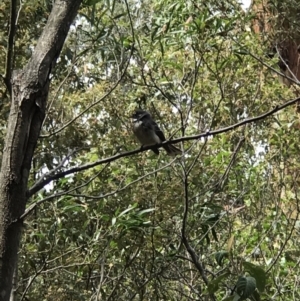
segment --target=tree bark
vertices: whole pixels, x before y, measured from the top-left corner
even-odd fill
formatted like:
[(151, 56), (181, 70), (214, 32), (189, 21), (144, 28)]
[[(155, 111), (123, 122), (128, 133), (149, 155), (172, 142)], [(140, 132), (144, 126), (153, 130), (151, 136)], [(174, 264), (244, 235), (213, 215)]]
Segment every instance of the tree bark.
[[(300, 42), (300, 38), (299, 31), (294, 30), (295, 22), (291, 16), (295, 16), (295, 21), (300, 13), (299, 9), (290, 5), (286, 5), (285, 1), (282, 1), (282, 7), (277, 5), (275, 13), (274, 10), (273, 4), (266, 0), (252, 0), (252, 9), (257, 17), (252, 23), (252, 27), (255, 33), (260, 34), (268, 34), (270, 41), (270, 50), (268, 54), (272, 56), (278, 53), (280, 56), (278, 61), (278, 65), (281, 71), (285, 76), (300, 81), (300, 66), (299, 62), (300, 54), (300, 50), (299, 46)], [(291, 86), (293, 82), (292, 83), (289, 79), (284, 77), (279, 80), (287, 86)], [(274, 21), (274, 13), (277, 15), (277, 21)], [(299, 91), (295, 90), (297, 96), (299, 96)], [(280, 20), (280, 26), (278, 23)]]
[(69, 30), (70, 26), (76, 15), (82, 0), (56, 0), (46, 25), (33, 54), (27, 65), (20, 71), (14, 71), (11, 79), (12, 87), (12, 91), (11, 108), (8, 123), (7, 133), (3, 152), (2, 165), (0, 176), (0, 301), (9, 301), (12, 284), (13, 273), (17, 263), (17, 254), (21, 236), (22, 222), (19, 218), (24, 212), (27, 200), (26, 194), (28, 179), (33, 153), (35, 149), (44, 117), (50, 82), (49, 76), (52, 68), (53, 68), (60, 53)]

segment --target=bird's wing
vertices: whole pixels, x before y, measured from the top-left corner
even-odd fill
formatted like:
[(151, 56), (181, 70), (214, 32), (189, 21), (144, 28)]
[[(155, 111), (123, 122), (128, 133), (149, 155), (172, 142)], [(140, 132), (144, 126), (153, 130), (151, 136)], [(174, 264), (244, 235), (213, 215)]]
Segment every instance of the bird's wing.
[(161, 141), (162, 142), (166, 140), (166, 139), (163, 132), (162, 131), (159, 127), (157, 123), (153, 120), (152, 119), (152, 124), (156, 134), (159, 138)]

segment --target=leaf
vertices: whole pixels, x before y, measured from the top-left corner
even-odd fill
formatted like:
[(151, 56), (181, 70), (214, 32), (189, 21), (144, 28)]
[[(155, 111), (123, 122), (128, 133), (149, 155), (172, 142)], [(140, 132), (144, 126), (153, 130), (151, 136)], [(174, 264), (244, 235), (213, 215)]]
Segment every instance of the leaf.
[(212, 234), (215, 240), (218, 242), (218, 239), (217, 234), (215, 230), (215, 228), (210, 229), (212, 230)]
[(230, 274), (230, 272), (228, 271), (220, 275), (216, 278), (214, 280), (210, 281), (208, 285), (208, 289), (209, 293), (213, 294), (214, 293), (218, 290), (220, 282), (224, 279), (228, 277)]
[(252, 295), (252, 299), (253, 297), (254, 301), (260, 301), (261, 299), (259, 294), (257, 290), (256, 289)]
[(249, 53), (250, 52), (244, 49), (240, 49), (242, 50), (237, 50), (233, 52), (238, 55), (238, 54), (243, 55), (248, 55)]
[(289, 250), (285, 252), (285, 256), (287, 261), (293, 262), (297, 262), (300, 256), (300, 250)]
[(236, 284), (236, 289), (237, 293), (240, 297), (239, 301), (240, 300), (244, 300), (251, 296), (254, 292), (256, 288), (256, 282), (255, 278), (250, 276), (244, 277), (245, 276), (240, 276)]
[(263, 292), (265, 288), (266, 282), (266, 272), (260, 267), (253, 264), (249, 262), (245, 262), (244, 260), (243, 264), (245, 271), (250, 272), (248, 273), (256, 279), (256, 281), (257, 287), (260, 292)]
[(122, 14), (119, 14), (113, 17), (114, 20), (118, 19), (124, 16), (125, 15), (127, 14), (123, 13), (120, 13)]
[(159, 28), (160, 27), (157, 26), (153, 27), (153, 29), (151, 35), (151, 41), (154, 41), (155, 36)]
[(241, 298), (237, 293), (235, 293), (232, 300), (234, 301), (238, 301), (242, 299)]
[(131, 211), (137, 206), (130, 206), (130, 207), (121, 212), (118, 216), (119, 217), (121, 217), (130, 211)]
[(217, 252), (215, 255), (216, 263), (217, 261), (218, 265), (222, 266), (222, 260), (226, 257), (228, 257), (229, 253), (226, 251), (219, 251), (221, 252)]
[(155, 210), (155, 208), (149, 208), (147, 209), (141, 210), (139, 213), (138, 211), (138, 215), (142, 215), (146, 213), (151, 212)]

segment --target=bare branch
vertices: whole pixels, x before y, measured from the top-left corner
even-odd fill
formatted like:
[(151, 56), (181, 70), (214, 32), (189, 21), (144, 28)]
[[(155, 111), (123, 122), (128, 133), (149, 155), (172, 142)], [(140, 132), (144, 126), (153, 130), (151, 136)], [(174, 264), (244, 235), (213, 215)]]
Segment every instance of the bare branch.
[[(184, 188), (184, 208), (182, 225), (181, 232), (181, 238), (182, 242), (190, 256), (193, 263), (199, 272), (205, 284), (208, 285), (208, 279), (206, 275), (203, 263), (199, 260), (197, 255), (195, 251), (190, 244), (187, 238), (186, 233), (186, 227), (189, 208), (189, 204), (188, 179), (188, 173), (184, 170), (183, 169), (184, 184), (183, 182)], [(211, 294), (211, 295), (212, 300), (216, 300), (213, 294)]]
[(23, 0), (20, 0), (19, 7), (16, 17), (15, 25), (17, 26), (19, 21), (20, 14), (24, 4)]
[(116, 83), (112, 86), (110, 90), (106, 93), (98, 100), (94, 102), (85, 109), (71, 120), (64, 125), (56, 131), (47, 135), (41, 135), (40, 138), (46, 138), (54, 135), (60, 132), (70, 125), (72, 123), (82, 116), (93, 107), (100, 103), (100, 102), (112, 93), (118, 86), (120, 82), (121, 82), (125, 75), (128, 67), (130, 63), (131, 58), (133, 54), (134, 48), (135, 38), (134, 33), (134, 29), (131, 17), (129, 11), (128, 3), (125, 1), (126, 6), (128, 15), (129, 17), (131, 27), (132, 37), (133, 42), (132, 43), (130, 53), (123, 71)]
[(233, 153), (230, 161), (224, 173), (221, 178), (217, 184), (221, 188), (223, 187), (227, 179), (231, 168), (232, 168), (233, 164), (234, 163), (238, 153), (242, 145), (245, 140), (245, 138), (243, 135), (239, 140), (237, 145)]
[[(36, 207), (45, 202), (64, 195), (72, 195), (71, 193), (81, 188), (86, 186), (90, 183), (96, 178), (108, 167), (110, 163), (107, 163), (102, 169), (102, 170), (97, 173), (90, 179), (82, 184), (71, 189), (67, 191), (59, 192), (57, 192), (40, 200), (37, 201), (29, 206), (26, 210), (18, 219), (23, 219), (33, 211)], [(36, 182), (39, 183), (39, 182), (40, 181)], [(97, 198), (100, 199), (100, 198), (101, 197)]]
[(40, 135), (40, 138), (47, 138), (57, 134), (62, 131), (67, 127), (74, 122), (79, 118), (82, 116), (92, 108), (98, 104), (104, 99), (108, 96), (117, 88), (119, 84), (122, 80), (126, 72), (128, 65), (130, 61), (130, 58), (129, 58), (126, 66), (121, 76), (117, 81), (111, 88), (108, 92), (104, 94), (101, 98), (97, 100), (90, 105), (76, 116), (65, 124), (60, 128), (54, 132), (47, 135)]
[[(292, 78), (281, 72), (277, 70), (263, 61), (262, 59), (250, 52), (248, 52), (248, 54), (259, 62), (266, 67), (278, 75), (282, 77), (287, 79), (293, 83), (299, 85), (299, 81), (296, 77), (296, 79)], [(293, 75), (292, 73), (293, 77), (295, 77), (294, 74)]]
[[(116, 190), (109, 192), (108, 193), (96, 196), (92, 196), (83, 194), (72, 194), (68, 192), (62, 192), (61, 196), (62, 195), (66, 195), (76, 197), (82, 197), (86, 199), (97, 200), (97, 201), (101, 199), (106, 198), (127, 189), (129, 187), (145, 178), (158, 172), (166, 168), (172, 164), (176, 159), (176, 158), (172, 160), (172, 161), (165, 165), (160, 168), (156, 169), (153, 171), (148, 173), (129, 183), (121, 187), (121, 184)], [(27, 212), (26, 210), (25, 215)]]
[(45, 202), (61, 196), (66, 195), (76, 197), (83, 197), (87, 199), (97, 200), (103, 199), (127, 189), (127, 188), (143, 179), (164, 169), (171, 165), (176, 159), (173, 159), (172, 161), (165, 165), (160, 168), (156, 169), (153, 171), (144, 175), (122, 187), (120, 187), (114, 191), (104, 194), (96, 196), (83, 195), (77, 194), (72, 194), (72, 192), (87, 185), (89, 183), (95, 178), (99, 176), (108, 165), (108, 164), (98, 173), (91, 179), (85, 183), (81, 185), (71, 189), (68, 191), (59, 192), (44, 198), (36, 202), (28, 207), (24, 213), (19, 219), (23, 219), (31, 213), (36, 207)]
[[(92, 163), (88, 163), (80, 166), (74, 167), (68, 170), (49, 176), (45, 176), (43, 180), (34, 185), (29, 189), (27, 193), (27, 197), (30, 197), (34, 194), (52, 181), (59, 179), (67, 175), (89, 169), (102, 164), (111, 162), (121, 158), (130, 156), (152, 149), (153, 146), (146, 146), (141, 148), (126, 152), (121, 153), (102, 159), (96, 161)], [(171, 140), (166, 141), (161, 144), (156, 145), (157, 148), (160, 148), (165, 145), (177, 143), (185, 141), (197, 140), (198, 139), (210, 136), (214, 136), (223, 133), (236, 129), (244, 125), (262, 120), (282, 110), (287, 107), (292, 105), (299, 101), (300, 101), (300, 97), (289, 101), (279, 106), (277, 106), (273, 109), (256, 117), (248, 118), (244, 120), (227, 127), (221, 128), (213, 131), (209, 131), (195, 135), (182, 137), (177, 139)]]
[(84, 149), (87, 149), (87, 147), (81, 147), (83, 148), (78, 148), (74, 150), (72, 150), (58, 163), (56, 167), (55, 167), (51, 170), (50, 170), (45, 174), (38, 180), (37, 181), (34, 185), (38, 185), (41, 182), (46, 178), (49, 177), (59, 171), (69, 159), (73, 157), (77, 153)]

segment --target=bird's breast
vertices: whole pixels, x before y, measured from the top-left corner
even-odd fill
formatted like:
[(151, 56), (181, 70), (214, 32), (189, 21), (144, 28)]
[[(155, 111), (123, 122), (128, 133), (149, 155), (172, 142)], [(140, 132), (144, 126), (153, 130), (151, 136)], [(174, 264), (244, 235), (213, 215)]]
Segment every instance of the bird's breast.
[(159, 138), (152, 127), (146, 127), (143, 123), (142, 121), (135, 121), (133, 124), (133, 131), (135, 135), (141, 144), (145, 146), (148, 145), (158, 144), (160, 143), (160, 139)]

